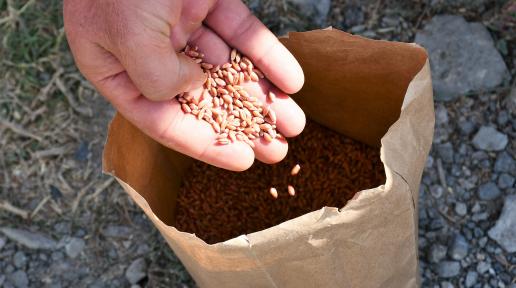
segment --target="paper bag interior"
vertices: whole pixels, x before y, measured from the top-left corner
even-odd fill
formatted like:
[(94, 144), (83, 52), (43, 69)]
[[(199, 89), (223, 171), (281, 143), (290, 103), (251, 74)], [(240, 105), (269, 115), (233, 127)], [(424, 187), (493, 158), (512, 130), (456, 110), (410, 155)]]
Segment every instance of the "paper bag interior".
[[(301, 64), (305, 75), (305, 85), (300, 92), (292, 96), (311, 120), (349, 137), (372, 146), (379, 147), (381, 139), (388, 129), (399, 117), (403, 100), (409, 83), (425, 64), (427, 57), (425, 51), (416, 45), (372, 40), (352, 35), (334, 29), (291, 33), (288, 37), (280, 39)], [(103, 163), (105, 172), (112, 174), (128, 184), (148, 202), (154, 213), (160, 220), (169, 225), (173, 225), (175, 212), (177, 193), (183, 177), (194, 160), (161, 145), (145, 135), (118, 113), (110, 125), (108, 140), (105, 147)]]

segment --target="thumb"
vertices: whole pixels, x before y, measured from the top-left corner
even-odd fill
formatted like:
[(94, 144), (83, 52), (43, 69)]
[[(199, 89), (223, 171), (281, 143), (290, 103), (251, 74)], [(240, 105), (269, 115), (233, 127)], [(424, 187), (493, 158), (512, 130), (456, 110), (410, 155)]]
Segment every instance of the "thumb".
[(135, 85), (145, 97), (151, 100), (156, 101), (168, 100), (183, 92), (202, 86), (205, 80), (205, 76), (200, 66), (187, 56), (175, 52), (171, 42), (168, 37), (156, 37), (159, 39), (143, 36), (138, 36), (118, 45), (115, 54), (126, 70), (130, 78)]

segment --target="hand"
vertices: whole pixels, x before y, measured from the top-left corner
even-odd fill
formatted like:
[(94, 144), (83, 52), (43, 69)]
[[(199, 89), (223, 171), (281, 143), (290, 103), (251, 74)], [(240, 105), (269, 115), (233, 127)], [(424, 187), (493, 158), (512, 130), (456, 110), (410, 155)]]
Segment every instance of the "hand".
[(240, 141), (225, 145), (215, 145), (216, 134), (208, 123), (183, 113), (178, 102), (172, 99), (178, 94), (187, 91), (198, 94), (205, 79), (200, 67), (187, 57), (178, 53), (188, 44), (199, 48), (205, 55), (206, 63), (221, 64), (229, 61), (230, 47), (234, 47), (250, 58), (267, 78), (244, 86), (247, 91), (263, 101), (266, 96), (264, 91), (273, 90), (277, 95), (277, 100), (270, 106), (277, 113), (277, 130), (287, 137), (295, 136), (303, 130), (305, 123), (305, 114), (286, 93), (295, 93), (303, 86), (304, 78), (301, 68), (293, 56), (259, 20), (253, 16), (244, 4), (238, 0), (64, 0), (64, 20), (67, 37), (78, 68), (85, 76), (115, 107), (122, 115), (149, 136), (170, 148), (216, 166), (232, 170), (245, 170), (251, 166), (255, 158), (267, 163), (275, 163), (284, 158), (288, 149), (288, 143), (276, 139), (269, 143), (262, 139), (255, 140), (255, 149)]

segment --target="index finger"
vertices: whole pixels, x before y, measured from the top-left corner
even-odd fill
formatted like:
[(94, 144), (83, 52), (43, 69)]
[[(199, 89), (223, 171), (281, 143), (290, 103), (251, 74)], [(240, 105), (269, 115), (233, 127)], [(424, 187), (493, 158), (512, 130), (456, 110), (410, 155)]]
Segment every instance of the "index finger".
[(263, 72), (268, 79), (287, 94), (295, 93), (300, 90), (304, 82), (304, 77), (303, 72), (298, 62), (293, 56), (266, 27), (261, 21), (254, 16), (241, 0), (218, 0), (205, 20), (205, 24), (207, 25), (224, 39), (231, 47), (235, 47), (252, 60), (257, 67)]

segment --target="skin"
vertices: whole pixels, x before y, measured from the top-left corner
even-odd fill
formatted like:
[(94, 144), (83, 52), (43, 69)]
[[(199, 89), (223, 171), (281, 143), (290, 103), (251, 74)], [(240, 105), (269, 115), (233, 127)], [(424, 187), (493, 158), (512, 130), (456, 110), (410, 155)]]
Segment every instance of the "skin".
[(240, 0), (64, 0), (64, 23), (68, 41), (78, 67), (83, 74), (96, 88), (127, 119), (149, 136), (168, 147), (197, 159), (222, 168), (238, 171), (245, 170), (251, 166), (255, 158), (266, 163), (276, 163), (284, 158), (288, 149), (288, 142), (278, 140), (268, 143), (261, 139), (255, 140), (255, 149), (240, 141), (226, 145), (215, 145), (216, 134), (209, 124), (181, 111), (179, 103), (171, 100), (178, 94), (184, 92), (200, 94), (205, 79), (200, 67), (186, 56), (178, 54), (186, 45), (197, 46), (206, 55), (205, 63), (221, 64), (229, 61), (230, 47), (234, 47), (250, 58), (267, 77), (258, 83), (250, 83), (245, 86), (249, 93), (264, 101), (268, 90), (274, 91), (278, 98), (271, 106), (278, 116), (277, 130), (287, 137), (297, 136), (303, 129), (306, 121), (304, 113), (288, 95), (301, 89), (304, 81), (304, 75), (297, 61), (266, 27), (256, 18)]

